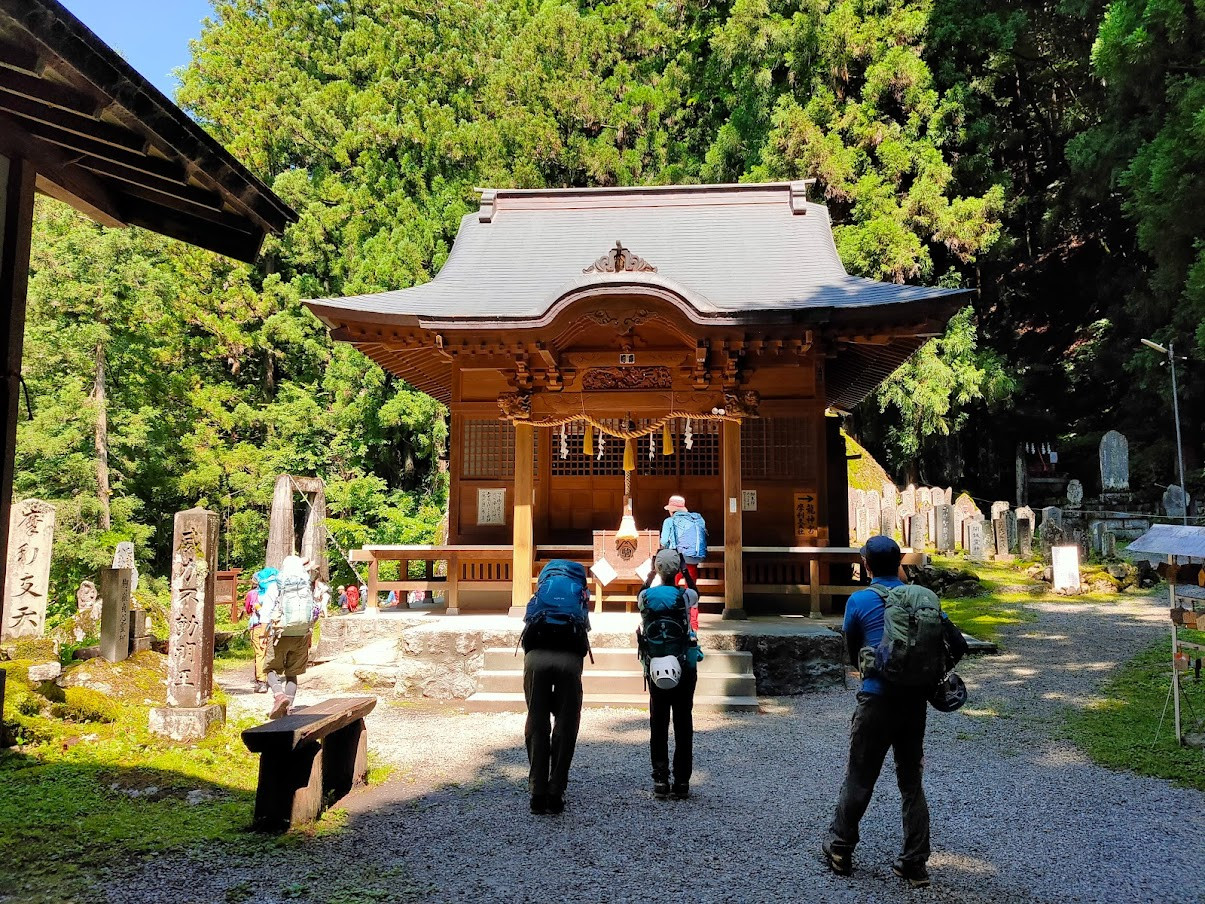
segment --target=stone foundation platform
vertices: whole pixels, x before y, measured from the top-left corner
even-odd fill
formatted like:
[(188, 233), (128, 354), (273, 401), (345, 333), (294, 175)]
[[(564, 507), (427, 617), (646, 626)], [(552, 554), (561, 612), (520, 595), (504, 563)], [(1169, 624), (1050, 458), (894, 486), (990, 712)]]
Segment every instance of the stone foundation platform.
[[(442, 611), (388, 610), (329, 617), (322, 623), (320, 640), (312, 652), (314, 674), (326, 669), (351, 668), (358, 681), (374, 690), (412, 699), (465, 700), (476, 692), (488, 649), (516, 648), (523, 622), (507, 615), (444, 615)], [(840, 686), (845, 680), (843, 641), (837, 631), (839, 620), (784, 616), (755, 617), (741, 621), (723, 620), (720, 615), (703, 614), (700, 626), (700, 645), (705, 650), (750, 652), (758, 696), (794, 695), (818, 688)], [(591, 643), (595, 649), (632, 648), (639, 616), (633, 613), (592, 613)]]

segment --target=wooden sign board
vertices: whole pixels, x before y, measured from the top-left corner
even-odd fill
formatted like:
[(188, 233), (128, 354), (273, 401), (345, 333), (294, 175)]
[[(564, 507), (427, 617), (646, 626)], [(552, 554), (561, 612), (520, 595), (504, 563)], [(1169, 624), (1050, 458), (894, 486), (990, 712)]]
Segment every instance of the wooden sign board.
[(793, 506), (794, 533), (796, 545), (813, 545), (821, 535), (821, 530), (818, 515), (818, 495), (812, 490), (806, 489), (795, 492)]

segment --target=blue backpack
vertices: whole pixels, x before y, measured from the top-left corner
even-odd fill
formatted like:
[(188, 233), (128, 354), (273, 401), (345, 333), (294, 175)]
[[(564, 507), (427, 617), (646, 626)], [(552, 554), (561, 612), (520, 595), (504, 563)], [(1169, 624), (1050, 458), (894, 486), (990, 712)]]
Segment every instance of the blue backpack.
[(705, 522), (701, 515), (695, 512), (674, 512), (671, 521), (674, 540), (674, 547), (685, 558), (700, 560), (705, 559), (707, 555), (707, 538)]
[(675, 656), (686, 666), (693, 666), (702, 655), (692, 655), (692, 649), (697, 651), (697, 642), (691, 635), (685, 590), (671, 585), (662, 585), (644, 589), (640, 595), (642, 624), (637, 639), (638, 655), (644, 665), (646, 677), (651, 659), (666, 656)]
[(580, 563), (567, 560), (552, 560), (540, 572), (536, 593), (529, 599), (524, 618), (525, 626), (520, 639), (525, 651), (533, 649), (550, 649), (577, 652), (584, 656), (589, 650), (587, 633), (590, 629), (589, 614), (589, 594), (586, 570)]

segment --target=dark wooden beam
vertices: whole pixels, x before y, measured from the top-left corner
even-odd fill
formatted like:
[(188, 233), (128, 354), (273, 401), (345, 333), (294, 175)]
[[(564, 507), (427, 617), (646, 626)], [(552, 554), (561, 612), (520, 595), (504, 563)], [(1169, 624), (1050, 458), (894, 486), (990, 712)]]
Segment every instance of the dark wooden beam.
[[(20, 387), (35, 184), (35, 168), (29, 161), (19, 158), (9, 158), (0, 163), (0, 256), (0, 299), (5, 315), (0, 321), (0, 347), (4, 348), (3, 403), (4, 444), (0, 465), (0, 550), (7, 551), (15, 461), (16, 431), (20, 402)], [(7, 597), (7, 552), (0, 561), (0, 601)]]
[[(258, 254), (263, 238), (262, 233), (237, 230), (198, 218), (182, 211), (174, 210), (141, 198), (128, 197), (123, 199), (122, 205), (125, 221), (130, 225), (138, 226), (238, 260), (252, 262)], [(229, 218), (237, 222), (237, 218)]]
[(179, 164), (164, 158), (113, 146), (102, 141), (33, 120), (21, 120), (21, 125), (38, 138), (66, 149), (123, 165), (138, 172), (185, 184), (189, 181), (187, 171)]
[(0, 42), (0, 66), (21, 71), (32, 76), (39, 76), (41, 71), (39, 57), (35, 49), (6, 42)]
[(145, 137), (126, 128), (72, 111), (66, 110), (7, 91), (3, 87), (3, 70), (0, 70), (0, 109), (19, 117), (41, 123), (137, 153), (143, 153), (147, 144)]
[(33, 137), (13, 119), (0, 113), (0, 154), (36, 161), (38, 168), (37, 189), (68, 204), (105, 225), (114, 226), (125, 225), (122, 219), (119, 198), (100, 180), (86, 171), (75, 166), (62, 149)]
[(34, 100), (90, 117), (96, 117), (107, 105), (94, 97), (90, 97), (62, 83), (31, 75), (18, 69), (0, 68), (0, 90), (19, 96)]

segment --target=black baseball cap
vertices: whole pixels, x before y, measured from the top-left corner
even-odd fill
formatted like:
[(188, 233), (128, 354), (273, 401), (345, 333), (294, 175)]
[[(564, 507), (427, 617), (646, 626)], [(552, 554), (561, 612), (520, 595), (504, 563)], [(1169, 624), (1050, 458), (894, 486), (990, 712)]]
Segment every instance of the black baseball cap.
[(865, 558), (873, 554), (890, 554), (901, 555), (901, 551), (897, 543), (891, 537), (883, 535), (877, 535), (869, 538), (864, 546), (861, 547), (860, 554)]

